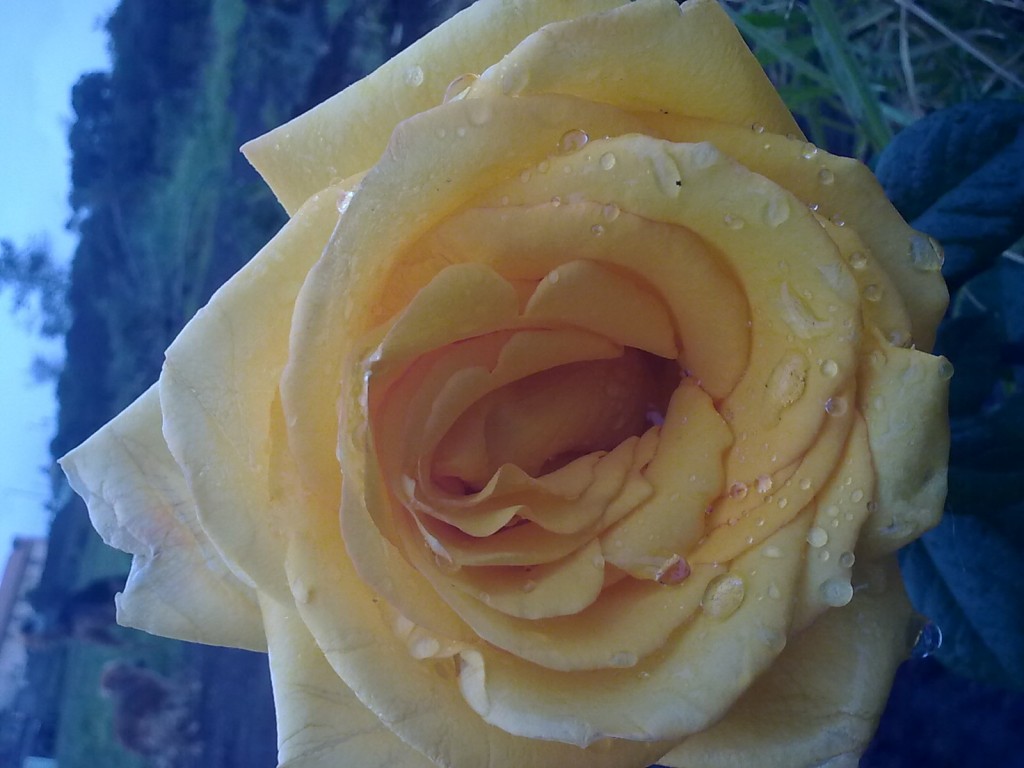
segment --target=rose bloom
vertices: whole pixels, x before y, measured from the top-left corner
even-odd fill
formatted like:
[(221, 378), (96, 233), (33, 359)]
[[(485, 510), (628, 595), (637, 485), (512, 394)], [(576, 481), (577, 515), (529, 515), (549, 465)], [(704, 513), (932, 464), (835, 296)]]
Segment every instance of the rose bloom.
[(854, 766), (872, 733), (915, 624), (893, 553), (937, 521), (945, 493), (948, 361), (928, 354), (947, 299), (938, 246), (903, 223), (866, 167), (808, 144), (722, 9), (712, 0), (482, 0), (352, 87), (244, 148), (292, 216), (280, 233), (195, 316), (168, 350), (160, 381), (62, 463), (104, 540), (136, 556), (127, 588), (118, 600), (119, 621), (160, 635), (270, 652), (282, 764), (289, 766), (753, 766)]

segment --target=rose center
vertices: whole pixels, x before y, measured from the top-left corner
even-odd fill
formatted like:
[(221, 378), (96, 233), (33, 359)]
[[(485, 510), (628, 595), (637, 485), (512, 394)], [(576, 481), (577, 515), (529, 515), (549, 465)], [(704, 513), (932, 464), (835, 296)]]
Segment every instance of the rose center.
[(598, 451), (608, 451), (631, 436), (640, 435), (659, 421), (680, 378), (676, 362), (628, 347), (618, 358), (564, 364), (518, 380), (487, 394), (464, 412), (438, 446), (432, 469), (433, 481), (448, 493), (469, 494), (481, 490), (500, 467), (507, 464), (516, 465), (535, 478), (561, 468), (578, 457)]

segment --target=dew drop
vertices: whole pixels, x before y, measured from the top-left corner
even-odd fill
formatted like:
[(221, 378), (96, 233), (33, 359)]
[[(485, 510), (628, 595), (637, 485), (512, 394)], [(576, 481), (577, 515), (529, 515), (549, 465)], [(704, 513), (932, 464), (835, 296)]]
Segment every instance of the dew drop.
[(616, 165), (616, 156), (611, 152), (606, 152), (601, 156), (599, 161), (600, 167), (604, 170), (611, 170)]
[(535, 590), (537, 585), (533, 580), (528, 580), (522, 584), (521, 589), (524, 593), (529, 593)]
[(788, 498), (783, 497), (778, 500), (778, 505), (779, 509), (785, 509), (788, 505)]
[(756, 480), (756, 489), (759, 494), (766, 494), (771, 490), (773, 485), (773, 481), (771, 477), (767, 475), (761, 475)]
[(339, 197), (337, 207), (339, 214), (344, 214), (349, 207), (354, 196), (354, 191), (349, 190)]
[(529, 77), (528, 72), (519, 65), (515, 64), (501, 74), (501, 89), (504, 96), (513, 96), (517, 95), (523, 91), (528, 83)]
[(847, 605), (852, 599), (854, 592), (851, 583), (847, 580), (839, 578), (831, 578), (823, 582), (820, 588), (822, 598), (827, 605), (834, 607), (839, 607)]
[(425, 77), (423, 69), (417, 65), (413, 65), (406, 69), (403, 76), (406, 84), (412, 87), (418, 87), (423, 84)]
[(669, 559), (665, 561), (657, 571), (655, 577), (656, 581), (662, 584), (669, 585), (673, 585), (681, 583), (687, 579), (691, 573), (691, 568), (686, 560), (678, 555), (672, 555)]
[(942, 631), (938, 625), (931, 621), (927, 621), (917, 635), (911, 653), (912, 657), (917, 658), (926, 658), (936, 652), (941, 647), (943, 639)]
[(489, 102), (478, 99), (472, 99), (467, 102), (468, 119), (473, 126), (481, 126), (489, 122), (492, 115), (491, 106)]
[(850, 498), (853, 503), (858, 503), (863, 500), (864, 496), (863, 491), (858, 489), (851, 494)]
[(745, 595), (745, 583), (740, 576), (733, 574), (722, 574), (709, 582), (702, 599), (701, 604), (703, 611), (713, 618), (724, 619), (735, 613), (742, 603)]
[(825, 404), (825, 410), (827, 414), (838, 417), (844, 415), (848, 409), (848, 404), (845, 398), (841, 396), (829, 397)]
[(845, 227), (845, 220), (838, 214), (834, 214), (829, 218), (832, 224), (838, 227)]
[(863, 252), (857, 251), (850, 254), (848, 258), (848, 261), (851, 267), (856, 270), (863, 270), (867, 265), (867, 257)]
[(818, 154), (818, 148), (814, 144), (810, 143), (805, 143), (801, 150), (801, 157), (810, 160)]
[(785, 197), (781, 195), (777, 195), (770, 198), (763, 210), (762, 216), (764, 223), (773, 228), (777, 227), (784, 223), (790, 217), (790, 209), (789, 204)]
[(553, 270), (548, 274), (547, 278), (550, 284), (557, 284), (559, 280), (559, 274), (557, 270)]
[(763, 134), (765, 131), (765, 126), (757, 122), (756, 122), (751, 125), (751, 130), (756, 134)]
[(866, 301), (873, 302), (877, 302), (881, 300), (882, 296), (882, 288), (876, 284), (868, 284), (863, 291), (863, 296)]
[(825, 512), (827, 516), (832, 517), (838, 517), (840, 510), (838, 506), (833, 505), (826, 508)]
[(610, 667), (623, 668), (631, 667), (637, 664), (638, 658), (636, 654), (628, 651), (618, 651), (611, 656), (609, 660)]
[(729, 497), (736, 499), (743, 499), (748, 495), (749, 489), (746, 483), (740, 482), (734, 482), (729, 489)]
[(839, 563), (842, 568), (851, 568), (854, 564), (856, 559), (854, 553), (848, 551), (840, 554)]
[(954, 373), (954, 367), (949, 360), (943, 357), (940, 360), (938, 364), (938, 375), (940, 380), (947, 381), (951, 379)]
[(573, 129), (563, 134), (558, 143), (558, 151), (562, 154), (568, 154), (576, 151), (584, 147), (589, 141), (589, 135), (584, 131), (580, 129)]
[(738, 230), (743, 228), (745, 224), (744, 220), (740, 217), (729, 214), (725, 214), (723, 221), (727, 228), (734, 230)]
[(925, 272), (935, 272), (941, 270), (944, 263), (944, 254), (941, 245), (932, 237), (916, 234), (911, 237), (909, 244), (909, 253), (912, 265), (915, 269)]
[(828, 541), (828, 535), (826, 531), (820, 527), (814, 526), (808, 532), (806, 539), (811, 546), (815, 548), (820, 548), (825, 546)]
[(530, 180), (532, 175), (529, 170), (523, 170), (520, 175), (520, 180), (522, 183), (526, 183)]
[(805, 491), (811, 489), (812, 481), (808, 478), (803, 478), (799, 483), (799, 488)]
[(807, 204), (807, 208), (812, 212), (817, 212), (820, 208), (819, 204), (815, 202), (812, 202)]
[(550, 164), (548, 160), (542, 160), (538, 165), (537, 169), (539, 173), (543, 174), (547, 173), (550, 167)]
[(808, 370), (808, 362), (805, 357), (797, 353), (793, 353), (786, 356), (773, 370), (766, 385), (767, 395), (782, 408), (788, 407), (800, 399), (805, 390)]
[(707, 142), (702, 142), (694, 145), (690, 156), (693, 167), (698, 170), (704, 169), (709, 167), (716, 163), (719, 159), (720, 155), (719, 151), (711, 144)]
[(447, 103), (464, 97), (467, 90), (479, 79), (477, 74), (467, 73), (457, 77), (451, 81), (446, 89), (443, 99), (443, 103)]
[[(826, 549), (821, 549), (818, 553), (819, 560), (822, 562), (827, 562), (830, 558), (830, 552)], [(839, 521), (833, 521), (834, 524)]]
[(839, 370), (838, 364), (834, 360), (828, 359), (821, 362), (820, 369), (821, 373), (828, 378), (833, 378), (838, 374)]
[(822, 167), (818, 172), (817, 176), (820, 183), (824, 185), (832, 185), (835, 180), (835, 175), (828, 167)]
[(555, 196), (551, 198), (551, 202), (552, 206), (556, 208), (560, 206), (562, 202), (560, 197), (559, 196)]
[(620, 213), (620, 209), (615, 204), (609, 203), (602, 207), (602, 214), (605, 220), (610, 221), (617, 219)]

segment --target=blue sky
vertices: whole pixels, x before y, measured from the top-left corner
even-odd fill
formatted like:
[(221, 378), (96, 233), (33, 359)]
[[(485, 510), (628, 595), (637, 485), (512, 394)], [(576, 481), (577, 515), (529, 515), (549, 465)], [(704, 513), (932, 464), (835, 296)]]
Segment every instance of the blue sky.
[[(66, 204), (69, 180), (66, 132), (71, 119), (70, 88), (82, 72), (109, 68), (105, 36), (100, 23), (116, 5), (116, 0), (8, 0), (4, 5), (4, 21), (0, 30), (0, 236), (23, 246), (32, 238), (46, 237), (55, 256), (66, 263), (74, 249), (74, 239), (62, 226), (70, 213)], [(60, 343), (44, 344), (30, 333), (25, 320), (13, 317), (9, 290), (0, 297), (0, 569), (6, 560), (11, 540), (17, 534), (44, 534), (50, 518), (44, 507), (50, 493), (45, 473), (49, 461), (48, 446), (56, 423), (53, 386), (33, 384), (29, 368), (35, 355), (60, 356)]]

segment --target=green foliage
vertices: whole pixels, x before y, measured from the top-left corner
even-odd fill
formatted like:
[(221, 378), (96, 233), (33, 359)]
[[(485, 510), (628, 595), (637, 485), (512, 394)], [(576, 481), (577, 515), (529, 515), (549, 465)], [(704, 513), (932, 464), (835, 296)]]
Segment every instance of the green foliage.
[(1024, 33), (1024, 6), (1014, 0), (1004, 2), (935, 0), (925, 5), (917, 0), (865, 0), (855, 3), (841, 3), (834, 0), (724, 0), (727, 9), (812, 141), (831, 151), (872, 162), (892, 135), (932, 111), (960, 102), (982, 98), (1024, 99), (1024, 59), (1018, 54)]
[(950, 395), (952, 439), (946, 514), (940, 526), (906, 549), (900, 562), (914, 604), (941, 628), (945, 640), (935, 655), (953, 670), (1004, 686), (1024, 687), (1024, 604), (1018, 595), (1024, 575), (1024, 403), (1024, 357), (1020, 343), (1024, 338), (1024, 269), (1019, 256), (1007, 250), (1024, 232), (1024, 105), (1000, 100), (960, 104), (933, 114), (900, 134), (879, 159), (878, 176), (891, 200), (915, 227), (943, 240), (948, 255), (943, 271), (954, 294), (949, 316), (940, 328), (936, 351), (947, 356), (955, 366)]
[(37, 242), (19, 250), (10, 240), (0, 240), (0, 293), (6, 287), (12, 287), (14, 311), (28, 311), (35, 300), (38, 311), (35, 323), (39, 333), (45, 337), (56, 337), (65, 333), (70, 321), (66, 300), (68, 277), (65, 271), (54, 262), (45, 244)]

